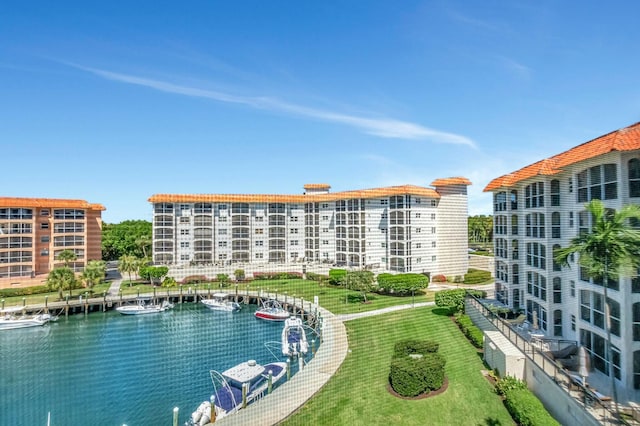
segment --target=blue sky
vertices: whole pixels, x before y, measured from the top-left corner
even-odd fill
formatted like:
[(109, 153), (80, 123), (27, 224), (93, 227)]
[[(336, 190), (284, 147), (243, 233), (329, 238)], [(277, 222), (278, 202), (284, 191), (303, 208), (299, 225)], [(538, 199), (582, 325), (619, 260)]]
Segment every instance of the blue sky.
[(640, 120), (640, 58), (638, 54), (640, 2), (474, 1), (276, 1), (208, 1), (102, 2), (5, 2), (0, 8), (0, 141), (3, 177), (2, 196), (77, 198), (105, 204), (104, 221), (114, 223), (129, 219), (152, 219), (148, 197), (156, 193), (301, 193), (304, 183), (329, 183), (335, 191), (403, 184), (427, 185), (438, 177), (464, 176), (470, 179), (469, 214), (491, 213), (491, 196), (481, 191), (490, 179)]

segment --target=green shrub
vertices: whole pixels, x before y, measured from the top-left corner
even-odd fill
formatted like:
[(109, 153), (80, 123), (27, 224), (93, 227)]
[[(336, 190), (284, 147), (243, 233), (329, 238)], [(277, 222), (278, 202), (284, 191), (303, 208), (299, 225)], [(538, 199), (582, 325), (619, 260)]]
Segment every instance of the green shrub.
[(436, 390), (441, 388), (444, 383), (445, 368), (446, 360), (440, 353), (429, 353), (424, 355), (422, 359), (418, 360), (424, 362), (426, 384), (427, 390)]
[(559, 424), (548, 412), (540, 401), (531, 391), (526, 388), (514, 388), (512, 389), (507, 389), (504, 394), (505, 398), (504, 404), (515, 422), (521, 426), (559, 426)]
[(415, 397), (425, 392), (427, 388), (426, 385), (427, 380), (424, 374), (424, 369), (419, 360), (407, 357), (392, 359), (389, 378), (391, 386), (399, 395), (407, 397)]
[(457, 314), (455, 318), (457, 323), (459, 327), (463, 333), (470, 341), (476, 348), (483, 348), (483, 331), (476, 327), (468, 315)]
[(234, 276), (236, 281), (243, 281), (245, 278), (245, 271), (242, 269), (236, 269), (234, 272)]
[(440, 291), (435, 294), (435, 304), (440, 307), (450, 307), (459, 312), (464, 312), (464, 307), (465, 295), (468, 293), (476, 297), (482, 298), (486, 297), (486, 292), (478, 290), (452, 289), (450, 290), (444, 290)]
[(501, 378), (497, 381), (495, 386), (496, 392), (500, 395), (505, 395), (509, 390), (518, 389), (527, 389), (526, 383), (523, 381), (516, 378), (512, 376), (506, 376)]
[(399, 395), (407, 397), (414, 397), (429, 391), (441, 388), (444, 382), (444, 367), (446, 362), (443, 356), (437, 353), (428, 353), (419, 358), (414, 358), (407, 356), (392, 359), (389, 379), (392, 387)]
[(429, 283), (429, 277), (425, 275), (414, 273), (398, 274), (394, 275), (388, 273), (378, 274), (377, 278), (378, 286), (381, 292), (405, 295), (411, 294), (413, 291), (425, 288), (427, 288)]
[(464, 275), (464, 284), (477, 284), (486, 282), (491, 280), (491, 273), (488, 271), (472, 269), (469, 269), (467, 274)]
[(207, 277), (203, 275), (191, 275), (193, 276), (188, 276), (184, 278), (181, 282), (181, 284), (196, 284), (208, 281)]
[(394, 347), (394, 352), (393, 357), (395, 358), (405, 356), (412, 354), (421, 354), (436, 353), (439, 348), (439, 343), (431, 341), (417, 340), (404, 340), (396, 343)]
[(173, 287), (177, 285), (175, 278), (171, 277), (167, 277), (163, 280), (162, 285), (162, 287)]
[(327, 275), (310, 272), (306, 272), (306, 278), (309, 280), (317, 282), (323, 284), (329, 281), (329, 276)]
[(330, 284), (335, 285), (341, 285), (343, 284), (347, 274), (347, 271), (344, 269), (330, 269), (329, 272), (329, 280)]
[(0, 297), (5, 298), (19, 296), (26, 296), (31, 295), (51, 292), (48, 286), (45, 285), (41, 286), (34, 286), (19, 288), (9, 288), (0, 290)]

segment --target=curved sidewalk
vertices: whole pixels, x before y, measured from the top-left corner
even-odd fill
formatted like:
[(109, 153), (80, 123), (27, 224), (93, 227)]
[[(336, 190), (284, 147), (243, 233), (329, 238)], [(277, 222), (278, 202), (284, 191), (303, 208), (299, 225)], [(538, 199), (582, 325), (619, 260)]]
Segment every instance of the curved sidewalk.
[(318, 308), (324, 321), (323, 336), (323, 341), (313, 359), (304, 369), (293, 376), (291, 380), (279, 387), (267, 398), (250, 405), (232, 416), (219, 420), (214, 424), (231, 425), (274, 425), (286, 419), (317, 393), (335, 373), (346, 357), (348, 350), (348, 341), (345, 327), (343, 321), (383, 314), (396, 311), (435, 305), (435, 302), (421, 302), (413, 304), (399, 305), (376, 310), (351, 314), (335, 315), (323, 308)]
[(318, 392), (335, 373), (346, 357), (348, 349), (348, 343), (346, 330), (342, 322), (334, 315), (325, 309), (317, 307), (323, 320), (323, 340), (311, 362), (266, 398), (251, 405), (235, 414), (215, 422), (215, 424), (228, 425), (253, 425), (273, 425), (287, 418)]

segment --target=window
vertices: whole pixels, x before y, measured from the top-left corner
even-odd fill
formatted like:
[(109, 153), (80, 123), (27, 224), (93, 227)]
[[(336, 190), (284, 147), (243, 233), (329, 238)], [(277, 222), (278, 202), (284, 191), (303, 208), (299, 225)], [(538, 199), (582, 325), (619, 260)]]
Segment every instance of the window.
[(525, 215), (526, 229), (526, 236), (530, 237), (539, 238), (545, 238), (545, 215), (541, 213), (533, 213)]
[(40, 253), (41, 256), (48, 256), (49, 254), (49, 250), (47, 249), (42, 249)]
[[(556, 261), (554, 256), (552, 256), (553, 271), (556, 272), (560, 272), (562, 269), (561, 264)], [(555, 255), (556, 251), (560, 249), (562, 247), (558, 244), (554, 244), (552, 248), (552, 254)]]
[(218, 234), (221, 235), (227, 235), (227, 229), (225, 228), (221, 228), (218, 230)]
[(575, 281), (571, 280), (570, 283), (570, 296), (575, 298), (576, 294), (576, 288)]
[(180, 242), (180, 247), (183, 248), (189, 248), (189, 244), (190, 245), (188, 241), (184, 241)]
[(179, 223), (180, 222), (182, 224), (186, 224), (190, 223), (190, 217), (182, 216), (181, 215)]
[(437, 205), (437, 204), (436, 200), (431, 200), (431, 205), (432, 207), (436, 207)]
[(255, 253), (255, 259), (263, 259), (264, 255), (263, 257), (263, 253), (259, 252), (261, 253)]
[(495, 255), (498, 257), (503, 258), (507, 258), (507, 240), (506, 240), (502, 238), (496, 238), (495, 241)]
[(437, 241), (432, 241), (432, 248), (435, 248), (437, 243), (435, 242)]
[(561, 278), (559, 277), (554, 277), (553, 280), (553, 303), (562, 303), (562, 295)]
[(571, 330), (574, 331), (576, 330), (576, 319), (575, 315), (571, 315)]
[(512, 266), (512, 283), (515, 284), (519, 284), (519, 265), (515, 264), (513, 265)]
[(512, 190), (510, 193), (510, 206), (511, 210), (517, 210), (518, 208), (518, 194), (517, 190)]
[(434, 234), (436, 233), (436, 228), (434, 227), (431, 228), (431, 233)]
[(189, 229), (181, 229), (180, 231), (180, 235), (189, 235)]
[(291, 228), (290, 231), (291, 234), (296, 234), (298, 233), (298, 229), (296, 228)]
[(574, 214), (573, 212), (569, 212), (569, 228), (573, 228), (574, 224)]
[(547, 290), (546, 282), (546, 278), (542, 275), (535, 272), (527, 271), (527, 293), (536, 297), (542, 300), (546, 301), (546, 288)]
[(629, 194), (629, 197), (640, 197), (640, 159), (635, 158), (628, 161)]
[(561, 222), (560, 213), (558, 212), (553, 212), (551, 216), (551, 222), (552, 238), (561, 238)]
[(48, 236), (42, 236), (40, 240), (41, 243), (48, 243), (50, 241), (50, 237)]
[(497, 261), (496, 264), (496, 278), (506, 283), (508, 282), (508, 268), (507, 264), (501, 261)]
[(188, 261), (189, 259), (189, 254), (181, 254), (180, 259), (180, 260), (184, 261)]
[(553, 314), (553, 330), (554, 336), (562, 337), (562, 311), (560, 310), (555, 310)]
[(381, 199), (380, 201), (380, 205), (388, 205), (388, 199)]
[(605, 164), (592, 167), (577, 174), (578, 200), (579, 203), (587, 202), (593, 199), (602, 199), (606, 200), (613, 199), (617, 199), (617, 169), (616, 164)]
[(264, 244), (265, 243), (261, 240), (256, 240), (255, 242), (255, 246), (258, 247), (262, 247)]
[(633, 341), (640, 341), (640, 302), (637, 302), (632, 305), (632, 327)]
[(511, 234), (514, 235), (518, 235), (518, 216), (516, 215), (512, 215), (511, 218)]
[(532, 184), (525, 187), (525, 204), (526, 208), (531, 208), (544, 207), (544, 182), (538, 182)]
[[(227, 217), (225, 216), (220, 216), (219, 219), (220, 222), (227, 222)], [(257, 220), (258, 220), (257, 216), (256, 219)]]
[(421, 248), (421, 243), (416, 243), (416, 248)]
[(502, 215), (497, 215), (499, 216), (495, 216), (494, 222), (495, 232), (498, 235), (506, 235), (507, 233), (507, 217)]
[(542, 269), (546, 269), (546, 247), (539, 243), (527, 243), (527, 265)]
[(227, 246), (227, 241), (219, 241), (218, 243), (218, 247), (221, 248), (226, 248)]
[(415, 232), (417, 233), (421, 233), (421, 228), (415, 228)]
[(49, 223), (47, 222), (42, 222), (40, 227), (40, 229), (49, 229)]
[(606, 342), (604, 337), (598, 334), (585, 329), (580, 329), (580, 339), (581, 343), (587, 350), (591, 357), (592, 363), (592, 367), (608, 375), (608, 369), (606, 353)]
[(40, 211), (40, 215), (43, 216), (49, 216), (50, 212), (49, 209), (43, 209)]
[(620, 336), (620, 321), (621, 317), (620, 304), (614, 300), (608, 298), (607, 300), (609, 305), (610, 325), (610, 331), (612, 335)]
[(422, 217), (421, 216), (421, 213), (417, 212), (416, 214), (415, 212), (415, 217), (418, 218)]
[(507, 197), (506, 192), (500, 192), (494, 195), (494, 211), (498, 212), (507, 210)]
[(560, 206), (560, 181), (555, 179), (550, 182), (550, 196), (551, 206)]

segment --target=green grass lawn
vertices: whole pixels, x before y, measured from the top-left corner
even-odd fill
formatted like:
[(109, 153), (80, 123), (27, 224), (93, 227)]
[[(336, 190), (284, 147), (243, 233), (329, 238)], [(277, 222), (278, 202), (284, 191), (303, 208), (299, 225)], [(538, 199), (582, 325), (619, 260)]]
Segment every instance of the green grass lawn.
[[(367, 297), (368, 303), (362, 303), (360, 293), (331, 285), (320, 286), (314, 281), (298, 279), (290, 279), (286, 280), (258, 280), (247, 283), (239, 283), (238, 292), (255, 291), (276, 292), (281, 295), (298, 299), (302, 297), (307, 301), (313, 302), (314, 296), (318, 296), (320, 305), (336, 314), (361, 312), (378, 309), (390, 306), (414, 302), (434, 301), (434, 294), (427, 289), (416, 293), (414, 299), (410, 296), (401, 297), (368, 293)], [(221, 291), (234, 294), (236, 290), (235, 283), (221, 289), (217, 283), (206, 283), (195, 285), (183, 285), (183, 293), (187, 293), (189, 286), (193, 290), (197, 290), (200, 295), (208, 292)], [(130, 287), (128, 279), (124, 279), (120, 288), (123, 295), (144, 294), (153, 294), (154, 287), (148, 284), (133, 282)], [(58, 292), (52, 292), (26, 296), (26, 305), (42, 304), (46, 294), (50, 302), (58, 300)], [(94, 287), (94, 297), (100, 297), (109, 289), (110, 283), (104, 283)], [(6, 306), (22, 305), (22, 296), (3, 298)], [(166, 294), (167, 290), (174, 294), (179, 293), (179, 287), (166, 288), (162, 287), (155, 287), (157, 295)], [(80, 295), (84, 295), (87, 290), (82, 288), (72, 290), (72, 298), (77, 299)], [(65, 297), (70, 293), (64, 290)]]
[[(515, 424), (490, 384), (482, 375), (480, 371), (484, 366), (480, 356), (448, 317), (435, 314), (439, 308), (417, 308), (346, 322), (350, 352), (335, 376), (331, 378), (325, 387), (295, 414), (283, 423), (287, 426), (296, 425), (509, 425)], [(443, 394), (420, 400), (405, 400), (394, 397), (387, 390), (389, 368), (393, 347), (396, 342), (408, 338), (417, 338), (437, 341), (441, 344), (439, 352), (447, 358), (446, 375), (449, 381), (448, 389)]]

